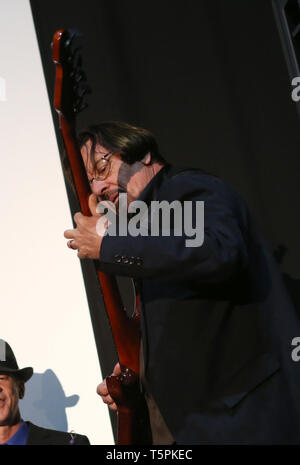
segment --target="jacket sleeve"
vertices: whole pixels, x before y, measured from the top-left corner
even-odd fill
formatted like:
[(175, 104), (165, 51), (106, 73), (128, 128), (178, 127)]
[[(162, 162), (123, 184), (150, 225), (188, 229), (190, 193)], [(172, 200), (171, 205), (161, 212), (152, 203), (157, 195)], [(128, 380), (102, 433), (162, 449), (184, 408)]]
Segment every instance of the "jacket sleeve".
[(166, 200), (170, 202), (179, 200), (184, 213), (184, 202), (190, 202), (192, 214), (187, 218), (182, 214), (182, 221), (191, 221), (191, 216), (195, 227), (197, 202), (204, 202), (204, 240), (202, 244), (196, 247), (189, 245), (194, 241), (188, 242), (192, 239), (186, 232), (186, 225), (182, 224), (182, 234), (176, 237), (173, 229), (170, 236), (165, 236), (160, 228), (158, 236), (114, 236), (106, 235), (103, 239), (100, 254), (99, 267), (101, 271), (118, 275), (144, 279), (153, 277), (165, 280), (175, 280), (198, 279), (208, 282), (218, 282), (229, 278), (235, 273), (245, 268), (247, 263), (246, 226), (247, 210), (241, 198), (222, 181), (214, 176), (195, 174), (181, 175), (167, 180), (163, 188), (159, 193), (159, 200)]

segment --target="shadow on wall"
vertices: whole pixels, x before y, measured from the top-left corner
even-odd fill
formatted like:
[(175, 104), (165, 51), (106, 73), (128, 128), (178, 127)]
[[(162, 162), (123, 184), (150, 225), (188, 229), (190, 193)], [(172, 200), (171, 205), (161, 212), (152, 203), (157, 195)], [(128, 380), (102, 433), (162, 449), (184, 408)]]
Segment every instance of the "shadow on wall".
[(80, 397), (76, 394), (66, 397), (62, 386), (58, 378), (52, 370), (48, 369), (43, 373), (35, 373), (31, 379), (25, 384), (25, 397), (19, 403), (22, 418), (42, 427), (68, 432), (68, 425), (66, 413), (66, 408), (76, 406)]

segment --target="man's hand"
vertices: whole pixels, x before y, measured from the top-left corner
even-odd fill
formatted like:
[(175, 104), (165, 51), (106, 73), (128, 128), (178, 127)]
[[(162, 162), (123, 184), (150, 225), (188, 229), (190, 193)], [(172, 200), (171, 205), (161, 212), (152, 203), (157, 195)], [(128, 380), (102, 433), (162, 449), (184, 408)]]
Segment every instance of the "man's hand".
[(100, 252), (103, 236), (106, 230), (107, 225), (103, 223), (102, 228), (99, 228), (99, 224), (101, 215), (97, 211), (97, 198), (93, 193), (89, 198), (89, 206), (92, 216), (88, 218), (80, 213), (75, 213), (74, 218), (77, 228), (64, 231), (64, 237), (70, 239), (67, 244), (68, 247), (74, 250), (78, 250), (77, 256), (80, 258), (99, 259)]
[[(104, 381), (98, 385), (97, 390), (97, 394), (101, 396), (104, 403), (108, 404), (108, 407), (112, 410), (116, 411), (117, 410), (117, 406), (116, 404), (110, 395), (109, 395), (107, 387), (106, 381), (104, 378)], [(120, 365), (121, 364), (117, 363), (114, 368), (112, 375), (112, 376), (116, 376), (120, 374), (121, 374), (121, 370)]]

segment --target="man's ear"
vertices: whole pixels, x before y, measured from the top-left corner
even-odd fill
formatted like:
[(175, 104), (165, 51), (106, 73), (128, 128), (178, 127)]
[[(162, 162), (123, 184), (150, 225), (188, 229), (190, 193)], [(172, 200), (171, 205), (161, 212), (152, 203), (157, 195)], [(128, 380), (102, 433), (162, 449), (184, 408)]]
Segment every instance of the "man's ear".
[(145, 166), (147, 166), (151, 165), (152, 161), (152, 157), (150, 152), (148, 152), (141, 161)]
[(25, 392), (25, 383), (23, 381), (19, 381), (19, 398), (22, 399), (24, 398)]

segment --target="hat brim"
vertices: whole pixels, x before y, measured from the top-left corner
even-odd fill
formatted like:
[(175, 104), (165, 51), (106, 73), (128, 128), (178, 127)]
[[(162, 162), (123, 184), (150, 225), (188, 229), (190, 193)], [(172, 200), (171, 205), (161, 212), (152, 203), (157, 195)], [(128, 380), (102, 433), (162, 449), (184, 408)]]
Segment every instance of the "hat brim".
[(10, 374), (25, 382), (26, 382), (32, 377), (33, 373), (33, 368), (31, 367), (26, 367), (22, 369), (18, 369), (2, 368), (0, 366), (0, 373)]

